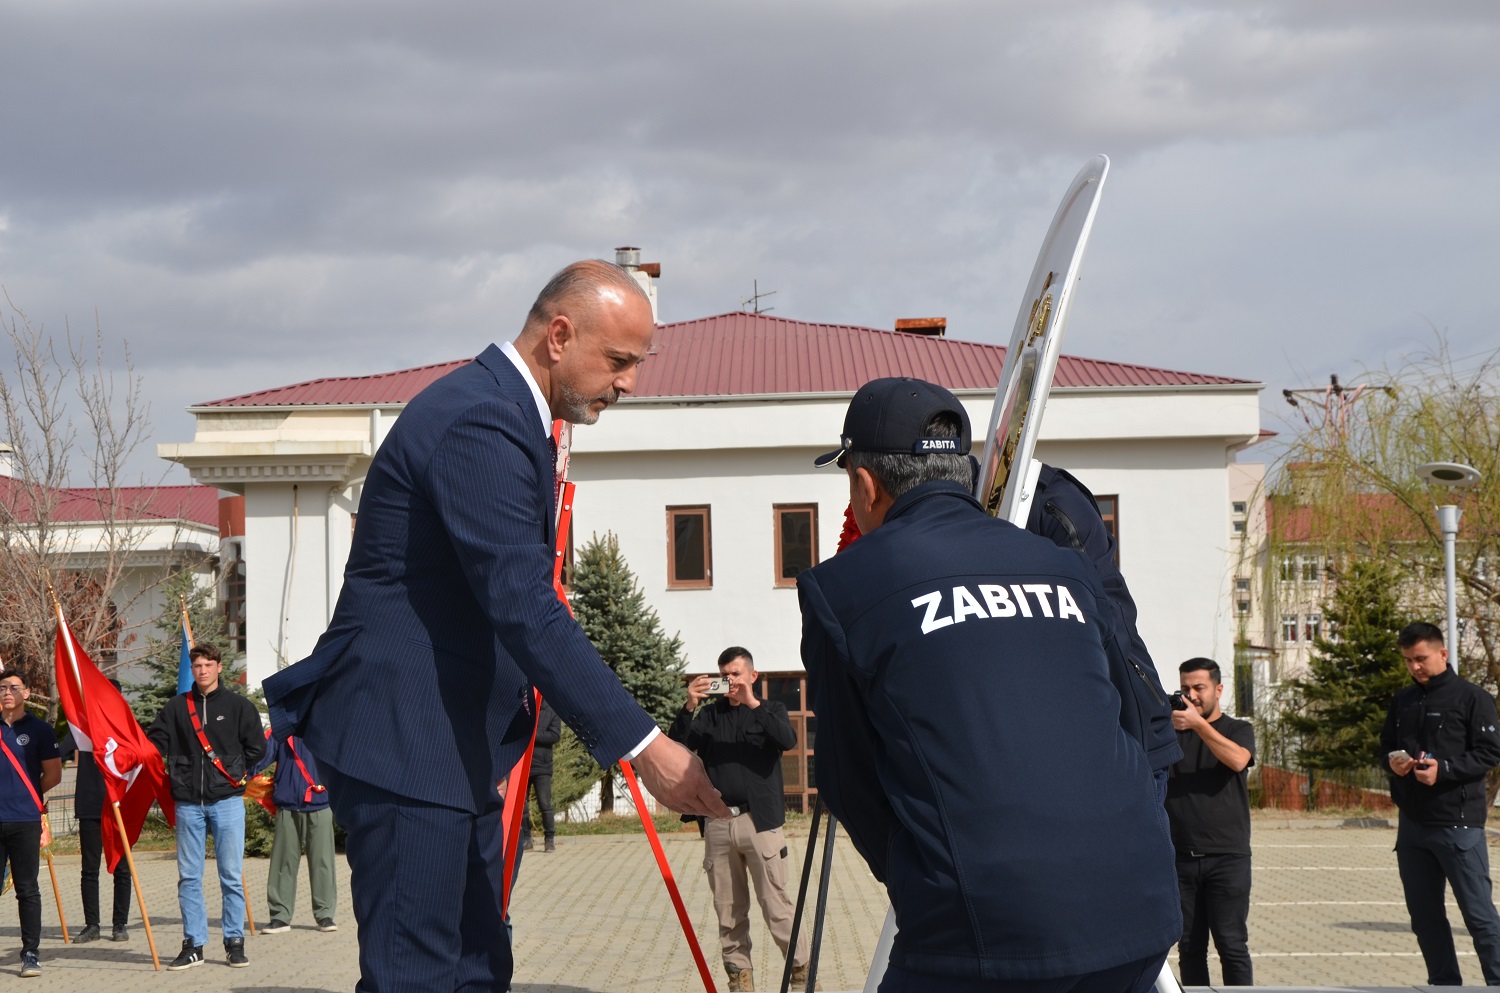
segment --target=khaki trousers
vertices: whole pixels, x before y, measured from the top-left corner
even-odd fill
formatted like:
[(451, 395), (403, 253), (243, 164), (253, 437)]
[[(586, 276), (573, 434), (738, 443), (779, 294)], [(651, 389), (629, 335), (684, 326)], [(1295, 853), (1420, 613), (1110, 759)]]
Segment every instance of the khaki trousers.
[[(748, 812), (726, 821), (709, 819), (705, 826), (706, 853), (704, 863), (717, 914), (723, 961), (727, 968), (738, 970), (751, 968), (748, 873), (767, 927), (783, 955), (787, 954), (794, 908), (787, 892), (788, 862), (783, 832), (778, 828), (758, 833)], [(802, 928), (793, 958), (794, 966), (805, 966), (808, 960), (806, 928)]]
[(297, 893), (297, 880), (300, 858), (305, 848), (314, 921), (335, 915), (337, 887), (333, 813), (328, 807), (313, 811), (278, 810), (274, 824), (275, 831), (266, 886), (269, 912), (272, 919), (292, 923)]

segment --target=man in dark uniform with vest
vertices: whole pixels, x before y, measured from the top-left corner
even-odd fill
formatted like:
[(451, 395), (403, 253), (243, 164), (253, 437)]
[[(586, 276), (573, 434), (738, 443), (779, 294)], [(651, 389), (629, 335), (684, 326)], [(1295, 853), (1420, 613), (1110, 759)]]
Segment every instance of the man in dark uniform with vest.
[(1038, 988), (1079, 993), (1141, 991), (1151, 988), (1180, 929), (1172, 846), (1144, 745), (1120, 726), (1121, 691), (1110, 678), (1124, 669), (1112, 606), (1088, 559), (984, 513), (973, 495), (968, 415), (949, 391), (916, 379), (881, 379), (862, 386), (849, 406), (839, 449), (815, 460), (817, 465), (840, 464), (848, 475), (853, 513), (863, 537), (797, 579), (804, 623), (802, 651), (819, 723), (816, 760), (819, 791), (891, 898), (898, 929), (882, 993), (924, 990), (1000, 993)]

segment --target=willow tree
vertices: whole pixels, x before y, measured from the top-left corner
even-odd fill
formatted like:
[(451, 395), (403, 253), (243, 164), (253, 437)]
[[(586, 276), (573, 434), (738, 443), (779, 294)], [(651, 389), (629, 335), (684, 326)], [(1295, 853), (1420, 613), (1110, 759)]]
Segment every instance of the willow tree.
[[(1304, 410), (1313, 407), (1304, 429), (1293, 436), (1268, 498), (1268, 564), (1273, 586), (1277, 567), (1292, 550), (1326, 555), (1332, 582), (1355, 561), (1377, 559), (1393, 571), (1403, 612), (1442, 625), (1445, 617), (1444, 548), (1435, 513), (1436, 504), (1454, 502), (1463, 510), (1456, 555), (1456, 589), (1462, 674), (1494, 691), (1500, 686), (1500, 351), (1455, 362), (1440, 341), (1436, 354), (1421, 356), (1399, 368), (1370, 376), (1374, 389), (1330, 386), (1323, 403), (1313, 405), (1298, 397)], [(1462, 462), (1479, 470), (1482, 480), (1469, 490), (1455, 491), (1433, 486), (1418, 477), (1417, 467), (1430, 462)]]

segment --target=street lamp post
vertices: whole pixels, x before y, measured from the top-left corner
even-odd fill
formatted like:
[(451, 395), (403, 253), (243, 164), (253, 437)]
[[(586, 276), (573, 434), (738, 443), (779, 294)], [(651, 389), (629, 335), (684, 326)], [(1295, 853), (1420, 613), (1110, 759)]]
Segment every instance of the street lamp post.
[[(1439, 530), (1443, 537), (1445, 566), (1446, 634), (1450, 665), (1457, 672), (1459, 657), (1456, 598), (1456, 541), (1461, 513), (1460, 507), (1450, 503), (1437, 506), (1436, 511)], [(1481, 478), (1481, 474), (1471, 466), (1465, 464), (1440, 462), (1424, 464), (1417, 469), (1418, 475), (1430, 483), (1450, 489), (1466, 489), (1476, 484)]]

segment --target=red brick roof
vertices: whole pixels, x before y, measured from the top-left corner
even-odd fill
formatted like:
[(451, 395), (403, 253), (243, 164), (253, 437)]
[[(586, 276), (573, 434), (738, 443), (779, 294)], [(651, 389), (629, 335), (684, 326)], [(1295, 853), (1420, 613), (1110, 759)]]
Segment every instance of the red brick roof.
[[(851, 393), (870, 379), (893, 375), (913, 375), (956, 390), (995, 388), (1006, 352), (1003, 346), (847, 325), (819, 324), (741, 312), (660, 326), (651, 353), (641, 368), (635, 396), (648, 398)], [(424, 387), (470, 360), (466, 359), (372, 376), (325, 378), (203, 403), (201, 407), (400, 404), (410, 400)], [(1067, 356), (1060, 359), (1054, 383), (1058, 387), (1168, 387), (1248, 384), (1253, 381)]]
[[(214, 486), (121, 487), (117, 491), (114, 514), (109, 513), (109, 491), (105, 489), (83, 488), (64, 488), (53, 491), (55, 498), (46, 516), (53, 524), (83, 524), (100, 522), (110, 517), (118, 521), (144, 522), (181, 520), (217, 529), (219, 521), (218, 490)], [(36, 513), (31, 491), (15, 479), (0, 476), (0, 511), (23, 525), (36, 521)]]

